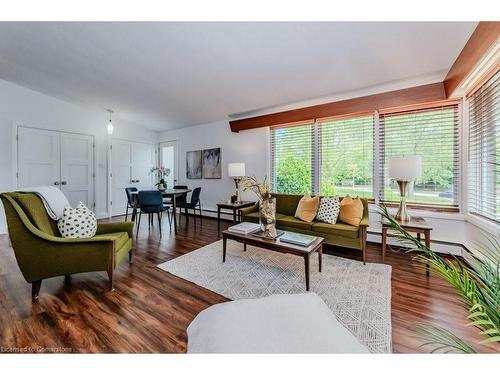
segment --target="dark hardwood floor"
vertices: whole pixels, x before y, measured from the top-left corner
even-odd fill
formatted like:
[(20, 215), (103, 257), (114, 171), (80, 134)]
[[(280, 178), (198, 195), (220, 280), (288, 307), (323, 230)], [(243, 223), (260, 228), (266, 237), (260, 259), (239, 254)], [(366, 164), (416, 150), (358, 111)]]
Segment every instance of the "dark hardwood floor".
[[(135, 246), (133, 265), (123, 262), (115, 274), (115, 291), (108, 291), (107, 274), (102, 272), (73, 275), (67, 284), (62, 277), (45, 280), (42, 285), (39, 301), (32, 302), (30, 285), (25, 282), (17, 266), (7, 235), (0, 235), (0, 346), (3, 352), (16, 348), (66, 348), (72, 352), (186, 352), (186, 328), (199, 312), (211, 305), (226, 301), (226, 298), (174, 276), (156, 267), (156, 265), (218, 240), (216, 220), (205, 218), (202, 226), (194, 227), (192, 217), (187, 227), (183, 216), (178, 235), (168, 231), (168, 224), (164, 219), (163, 238), (159, 239), (157, 224), (149, 233), (144, 221)], [(472, 343), (481, 341), (474, 328), (466, 327), (465, 311), (453, 289), (435, 276), (427, 278), (424, 271), (416, 266), (408, 254), (389, 252), (385, 263), (392, 265), (392, 319), (394, 352), (427, 352), (408, 328), (418, 321), (432, 322), (453, 330), (456, 334)], [(327, 248), (325, 252), (360, 260), (360, 252)], [(380, 246), (368, 245), (368, 262), (381, 262)], [(475, 345), (481, 352), (486, 350), (482, 347)], [(115, 218), (111, 221), (120, 221), (124, 218)], [(221, 227), (225, 228), (229, 223), (224, 223)]]

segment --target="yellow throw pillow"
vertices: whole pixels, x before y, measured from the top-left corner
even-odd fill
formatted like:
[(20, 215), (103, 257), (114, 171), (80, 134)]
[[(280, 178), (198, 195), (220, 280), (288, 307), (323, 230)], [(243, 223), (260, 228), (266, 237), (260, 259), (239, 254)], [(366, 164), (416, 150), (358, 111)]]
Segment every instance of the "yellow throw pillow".
[(360, 223), (363, 217), (364, 208), (361, 199), (358, 197), (354, 199), (348, 195), (340, 201), (340, 207), (339, 220), (345, 223), (355, 226), (359, 226)]
[(306, 222), (312, 222), (316, 216), (318, 209), (320, 200), (320, 196), (312, 197), (308, 195), (304, 195), (299, 202), (296, 210), (295, 217)]

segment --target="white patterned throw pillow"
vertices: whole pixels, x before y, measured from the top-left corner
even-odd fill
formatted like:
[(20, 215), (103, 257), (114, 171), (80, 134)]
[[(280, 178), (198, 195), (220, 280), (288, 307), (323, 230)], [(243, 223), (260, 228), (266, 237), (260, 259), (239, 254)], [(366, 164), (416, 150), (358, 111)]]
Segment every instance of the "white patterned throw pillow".
[(318, 212), (316, 218), (319, 221), (325, 222), (331, 224), (336, 224), (340, 209), (340, 201), (338, 196), (334, 196), (332, 197), (321, 197)]
[(57, 224), (59, 230), (62, 237), (67, 238), (89, 238), (95, 235), (97, 228), (97, 220), (95, 214), (81, 202), (80, 202), (76, 208), (66, 207), (64, 208), (63, 215)]

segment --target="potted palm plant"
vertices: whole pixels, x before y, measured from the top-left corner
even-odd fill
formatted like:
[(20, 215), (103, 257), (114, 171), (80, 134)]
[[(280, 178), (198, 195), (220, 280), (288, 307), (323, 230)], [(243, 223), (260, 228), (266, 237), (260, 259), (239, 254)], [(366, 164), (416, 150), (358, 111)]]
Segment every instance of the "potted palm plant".
[[(403, 229), (383, 205), (379, 210), (380, 214), (386, 219), (402, 245), (409, 247), (409, 252), (416, 254), (413, 259), (418, 262), (430, 266), (431, 271), (454, 287), (465, 303), (467, 317), (470, 325), (476, 327), (485, 338), (478, 344), (492, 346), (495, 350), (500, 351), (500, 236), (496, 235), (486, 234), (486, 244), (477, 246), (470, 252), (465, 252), (463, 257), (444, 257), (438, 254), (423, 244)], [(440, 352), (445, 353), (475, 353), (476, 351), (471, 345), (442, 327), (424, 323), (418, 325), (412, 328), (424, 342), (423, 346), (430, 347), (432, 353)]]

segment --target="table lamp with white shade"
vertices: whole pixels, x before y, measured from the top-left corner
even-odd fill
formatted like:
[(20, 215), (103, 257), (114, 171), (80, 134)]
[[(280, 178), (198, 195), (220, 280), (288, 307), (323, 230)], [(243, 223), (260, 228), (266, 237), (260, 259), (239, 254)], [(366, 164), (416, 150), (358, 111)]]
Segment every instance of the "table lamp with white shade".
[(242, 177), (246, 176), (245, 169), (245, 164), (243, 163), (229, 163), (228, 166), (228, 176), (233, 178), (233, 179), (235, 183), (236, 191), (237, 203), (241, 202), (240, 198), (239, 189), (239, 183)]
[(411, 218), (406, 206), (406, 197), (408, 192), (408, 188), (411, 182), (414, 181), (421, 176), (421, 156), (403, 156), (401, 157), (394, 157), (389, 160), (389, 176), (397, 181), (399, 187), (401, 198), (399, 208), (395, 216), (396, 220), (407, 222), (409, 222)]

